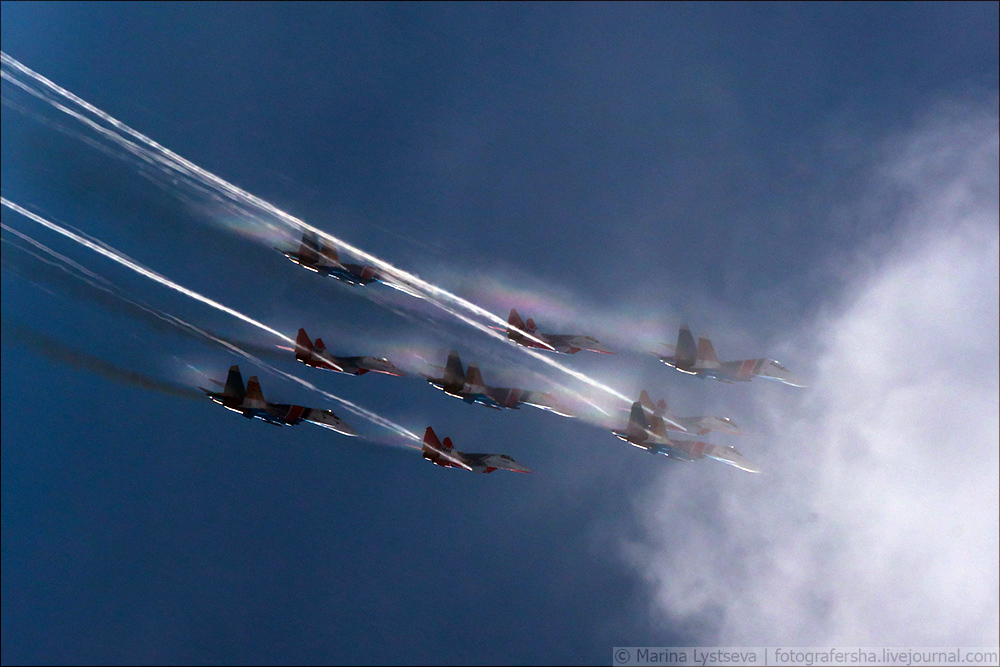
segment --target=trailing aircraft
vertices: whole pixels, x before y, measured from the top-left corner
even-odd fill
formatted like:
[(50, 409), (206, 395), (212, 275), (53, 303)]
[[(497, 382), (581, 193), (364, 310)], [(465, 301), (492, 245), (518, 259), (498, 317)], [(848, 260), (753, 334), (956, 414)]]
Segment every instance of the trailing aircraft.
[(509, 339), (517, 344), (525, 347), (542, 349), (554, 352), (572, 354), (582, 350), (592, 351), (607, 354), (614, 353), (592, 337), (581, 335), (551, 334), (539, 332), (533, 319), (529, 318), (525, 323), (515, 309), (511, 309), (508, 319), (508, 325), (506, 332)]
[(425, 374), (424, 378), (431, 384), (448, 394), (471, 404), (477, 403), (495, 409), (515, 409), (524, 404), (553, 412), (562, 416), (573, 417), (573, 412), (551, 393), (514, 388), (492, 387), (485, 384), (477, 364), (470, 362), (467, 373), (463, 368), (458, 352), (453, 350), (449, 354), (445, 368), (437, 367), (442, 373), (440, 377)]
[(326, 245), (320, 242), (316, 234), (308, 233), (303, 234), (298, 251), (292, 251), (276, 248), (292, 261), (307, 269), (352, 285), (363, 286), (380, 279), (379, 271), (374, 267), (342, 262), (335, 248)]
[(456, 467), (479, 473), (490, 473), (496, 470), (506, 470), (514, 472), (529, 473), (533, 471), (518, 463), (508, 455), (502, 454), (482, 454), (461, 452), (455, 449), (450, 438), (446, 437), (442, 443), (429, 425), (425, 432), (422, 450), (423, 458), (439, 466), (446, 467)]
[(374, 282), (379, 282), (387, 286), (417, 298), (426, 298), (419, 291), (400, 280), (392, 279), (383, 272), (372, 266), (342, 262), (337, 251), (334, 247), (321, 242), (315, 233), (305, 232), (297, 251), (275, 248), (290, 260), (309, 270), (355, 286), (364, 286)]
[(757, 376), (775, 380), (794, 386), (805, 386), (788, 371), (785, 367), (775, 360), (763, 358), (723, 362), (719, 361), (709, 338), (699, 338), (696, 346), (690, 329), (686, 324), (680, 327), (676, 346), (664, 345), (673, 353), (659, 357), (662, 362), (684, 373), (705, 377), (709, 377), (726, 382), (746, 382)]
[(664, 400), (660, 400), (655, 404), (644, 389), (640, 395), (640, 402), (644, 409), (648, 420), (654, 425), (659, 420), (663, 422), (665, 428), (700, 435), (704, 435), (712, 431), (738, 435), (745, 434), (732, 420), (726, 417), (708, 416), (678, 417), (672, 414)]
[[(329, 410), (320, 410), (303, 406), (268, 402), (264, 399), (257, 376), (251, 376), (245, 387), (238, 365), (234, 365), (230, 368), (223, 392), (215, 392), (201, 387), (211, 400), (249, 419), (257, 418), (274, 425), (283, 426), (291, 426), (307, 421), (336, 431), (345, 435), (353, 436), (357, 434), (355, 430)], [(218, 385), (223, 383), (214, 380)]]
[(655, 421), (652, 425), (647, 419), (646, 414), (641, 402), (637, 401), (632, 406), (628, 423), (625, 431), (612, 431), (615, 436), (634, 446), (654, 454), (662, 454), (673, 460), (694, 461), (708, 457), (748, 472), (759, 473), (760, 469), (745, 460), (741, 454), (733, 447), (716, 445), (700, 441), (668, 437), (665, 432), (663, 420)]
[(296, 359), (308, 366), (353, 375), (362, 375), (369, 372), (374, 372), (403, 377), (405, 373), (384, 357), (362, 356), (340, 357), (330, 353), (321, 339), (317, 338), (313, 343), (305, 330), (300, 328), (296, 341), (295, 352)]

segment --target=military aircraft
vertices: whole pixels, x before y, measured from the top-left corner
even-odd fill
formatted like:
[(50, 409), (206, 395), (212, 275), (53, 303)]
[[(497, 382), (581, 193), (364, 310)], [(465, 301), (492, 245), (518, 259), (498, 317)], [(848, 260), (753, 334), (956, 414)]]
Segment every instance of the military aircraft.
[(437, 367), (442, 373), (440, 377), (424, 374), (423, 377), (432, 385), (451, 395), (471, 404), (479, 404), (496, 409), (515, 409), (524, 404), (553, 412), (562, 416), (573, 417), (573, 412), (551, 393), (513, 388), (492, 387), (485, 384), (477, 364), (470, 362), (467, 373), (463, 368), (458, 352), (453, 350), (449, 354), (445, 368)]
[(292, 261), (307, 269), (339, 280), (352, 285), (363, 286), (380, 279), (380, 274), (375, 267), (340, 262), (336, 249), (320, 242), (316, 234), (306, 232), (303, 236), (297, 252), (276, 248)]
[(528, 318), (526, 324), (515, 309), (511, 309), (508, 320), (507, 335), (510, 340), (525, 347), (542, 349), (554, 352), (572, 354), (584, 350), (608, 354), (614, 353), (592, 337), (580, 335), (548, 334), (539, 332), (533, 319)]
[(644, 449), (653, 454), (662, 454), (673, 460), (694, 461), (708, 457), (748, 472), (759, 473), (760, 469), (745, 460), (735, 448), (728, 446), (721, 446), (699, 441), (666, 437), (663, 420), (655, 420), (651, 426), (641, 402), (637, 401), (632, 406), (629, 421), (625, 431), (612, 431), (615, 436), (638, 448)]
[(450, 438), (446, 437), (442, 444), (438, 439), (431, 426), (426, 429), (422, 448), (423, 458), (439, 466), (446, 467), (456, 467), (479, 473), (490, 473), (498, 469), (530, 474), (531, 470), (519, 464), (509, 456), (504, 454), (486, 454), (466, 453), (455, 450)]
[(663, 399), (659, 400), (655, 405), (647, 392), (643, 390), (640, 395), (640, 402), (644, 409), (648, 420), (654, 425), (660, 420), (666, 428), (699, 435), (704, 435), (712, 431), (738, 435), (745, 434), (730, 418), (713, 416), (677, 417), (671, 413)]
[(699, 338), (696, 348), (690, 328), (686, 324), (680, 327), (676, 346), (664, 344), (673, 354), (658, 356), (662, 362), (682, 372), (703, 377), (709, 377), (725, 382), (746, 382), (757, 376), (775, 380), (794, 386), (805, 386), (777, 361), (763, 358), (724, 362), (718, 360), (711, 341), (707, 338)]
[(371, 371), (396, 376), (403, 376), (406, 374), (383, 357), (362, 356), (342, 357), (334, 356), (327, 350), (322, 340), (318, 338), (313, 343), (304, 329), (300, 329), (296, 340), (295, 353), (296, 359), (308, 366), (353, 375), (362, 375)]
[(308, 232), (303, 234), (298, 251), (293, 251), (275, 248), (289, 259), (307, 269), (355, 286), (364, 286), (374, 282), (379, 282), (387, 286), (417, 298), (425, 298), (423, 294), (406, 284), (401, 280), (390, 279), (386, 274), (371, 266), (342, 262), (335, 248), (320, 242), (317, 235)]
[[(238, 366), (234, 365), (230, 368), (223, 392), (214, 392), (205, 388), (201, 388), (211, 400), (230, 410), (240, 413), (248, 419), (258, 418), (270, 424), (281, 426), (292, 426), (308, 421), (350, 436), (357, 435), (356, 431), (329, 410), (321, 410), (295, 405), (265, 402), (257, 376), (252, 376), (245, 386)], [(223, 383), (212, 380), (218, 384)]]

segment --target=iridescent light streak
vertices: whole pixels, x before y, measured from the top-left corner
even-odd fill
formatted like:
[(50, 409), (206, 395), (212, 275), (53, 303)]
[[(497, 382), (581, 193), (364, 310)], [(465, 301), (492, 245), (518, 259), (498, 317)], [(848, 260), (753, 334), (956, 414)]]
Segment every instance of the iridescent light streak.
[[(396, 266), (345, 241), (305, 222), (189, 161), (42, 76), (1, 51), (2, 64), (42, 84), (46, 88), (89, 112), (114, 129), (107, 128), (34, 89), (7, 71), (2, 71), (2, 78), (78, 120), (120, 145), (147, 163), (155, 163), (182, 176), (210, 186), (233, 202), (254, 208), (272, 216), (298, 232), (310, 232), (362, 259), (374, 265), (388, 275), (390, 279), (423, 293), (427, 299), (446, 312), (487, 335), (506, 342), (507, 337), (447, 304), (454, 304), (475, 316), (506, 328), (506, 320), (473, 303)], [(532, 349), (521, 347), (522, 352), (582, 382), (629, 403), (631, 399), (609, 386)], [(520, 334), (537, 343), (545, 344), (529, 332), (518, 330)]]

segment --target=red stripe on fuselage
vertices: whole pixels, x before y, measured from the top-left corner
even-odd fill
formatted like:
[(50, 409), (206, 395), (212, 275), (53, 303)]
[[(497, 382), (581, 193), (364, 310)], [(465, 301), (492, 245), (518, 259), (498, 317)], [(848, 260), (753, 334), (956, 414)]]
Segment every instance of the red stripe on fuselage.
[(307, 409), (303, 406), (293, 405), (289, 407), (283, 419), (290, 421), (295, 421), (301, 419)]

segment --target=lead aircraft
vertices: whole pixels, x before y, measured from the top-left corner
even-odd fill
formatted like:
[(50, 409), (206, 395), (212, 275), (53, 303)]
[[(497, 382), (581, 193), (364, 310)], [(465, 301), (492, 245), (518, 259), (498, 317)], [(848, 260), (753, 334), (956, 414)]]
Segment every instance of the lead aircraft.
[(713, 378), (725, 382), (746, 382), (757, 376), (775, 380), (789, 385), (803, 387), (803, 383), (792, 375), (789, 370), (775, 360), (765, 358), (720, 362), (709, 338), (699, 338), (696, 346), (690, 328), (686, 325), (681, 325), (676, 346), (662, 344), (670, 350), (671, 354), (659, 356), (660, 360), (667, 365), (687, 374)]
[[(320, 410), (297, 405), (274, 403), (267, 402), (264, 398), (257, 377), (252, 375), (245, 387), (238, 365), (234, 365), (230, 368), (223, 392), (214, 392), (205, 388), (201, 388), (211, 400), (249, 419), (260, 419), (270, 424), (281, 426), (291, 426), (307, 421), (336, 431), (345, 435), (353, 436), (357, 435), (355, 430), (329, 410)], [(218, 384), (223, 383), (212, 380)]]

